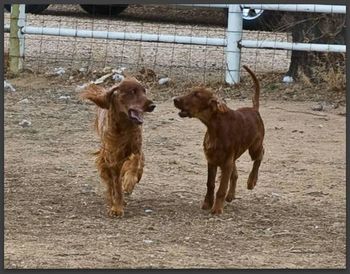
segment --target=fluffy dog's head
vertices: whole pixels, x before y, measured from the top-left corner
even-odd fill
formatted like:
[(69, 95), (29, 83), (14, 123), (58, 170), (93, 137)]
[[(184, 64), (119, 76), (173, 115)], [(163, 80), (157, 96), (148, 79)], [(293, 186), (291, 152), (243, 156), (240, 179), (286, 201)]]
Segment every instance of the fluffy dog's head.
[(117, 114), (128, 118), (128, 119), (136, 124), (143, 124), (143, 116), (144, 112), (151, 112), (155, 109), (155, 104), (147, 98), (146, 93), (146, 89), (134, 78), (127, 78), (117, 85), (111, 87), (110, 89), (106, 90), (103, 88), (93, 84), (89, 85), (81, 94), (82, 98), (88, 99), (95, 103), (98, 106), (102, 108), (107, 109)]

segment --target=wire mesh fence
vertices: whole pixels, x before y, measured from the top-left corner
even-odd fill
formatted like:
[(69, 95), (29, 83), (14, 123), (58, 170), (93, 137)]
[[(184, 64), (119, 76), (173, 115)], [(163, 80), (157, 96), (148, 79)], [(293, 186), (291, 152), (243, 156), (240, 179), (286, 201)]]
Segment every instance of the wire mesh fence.
[[(101, 39), (25, 34), (25, 68), (37, 72), (51, 72), (56, 69), (93, 71), (107, 67), (118, 68), (124, 67), (131, 71), (137, 71), (143, 68), (151, 69), (159, 75), (175, 77), (181, 79), (195, 79), (199, 81), (223, 80), (225, 76), (225, 70), (227, 66), (225, 58), (225, 47), (220, 46), (134, 41)], [(192, 7), (184, 8), (172, 5), (130, 5), (120, 14), (100, 15), (88, 13), (78, 5), (55, 4), (50, 6), (39, 14), (26, 13), (26, 25), (41, 27), (49, 27), (61, 29), (68, 28), (78, 30), (109, 31), (138, 33), (179, 35), (226, 39), (227, 9), (210, 8), (196, 8)], [(249, 66), (257, 72), (285, 73), (289, 69), (291, 52), (286, 50), (242, 48), (241, 63)], [(242, 39), (283, 42), (292, 41), (292, 36), (282, 24), (281, 12), (270, 13), (270, 17), (276, 16), (276, 20), (270, 20), (272, 31), (252, 30), (243, 30)], [(9, 49), (9, 34), (5, 33), (5, 52)], [(9, 24), (10, 14), (6, 12), (4, 25)], [(267, 25), (261, 20), (259, 29), (266, 29)]]
[[(182, 78), (193, 77), (206, 81), (210, 79), (223, 79), (225, 68), (225, 47), (206, 45), (190, 45), (150, 42), (115, 40), (39, 35), (26, 35), (25, 42), (25, 67), (34, 71), (51, 71), (58, 67), (75, 70), (80, 69), (94, 70), (106, 67), (125, 67), (131, 70), (139, 69), (143, 67), (149, 68), (161, 74)], [(193, 36), (204, 36), (210, 38), (225, 38), (226, 14), (224, 9), (182, 8), (166, 5), (159, 6), (141, 5), (131, 5), (122, 13), (117, 16), (101, 16), (88, 14), (77, 5), (50, 5), (42, 14), (26, 14), (26, 25), (42, 27), (69, 28), (79, 29), (158, 34), (167, 34)], [(257, 71), (275, 71), (282, 72), (288, 70), (289, 60), (288, 51), (270, 50), (242, 49), (242, 63), (249, 65)], [(248, 39), (267, 39), (279, 41), (287, 41), (288, 37), (287, 33), (252, 31), (245, 31), (242, 36)], [(5, 33), (5, 52), (7, 49), (9, 35)], [(5, 13), (5, 24), (9, 23), (10, 13)]]

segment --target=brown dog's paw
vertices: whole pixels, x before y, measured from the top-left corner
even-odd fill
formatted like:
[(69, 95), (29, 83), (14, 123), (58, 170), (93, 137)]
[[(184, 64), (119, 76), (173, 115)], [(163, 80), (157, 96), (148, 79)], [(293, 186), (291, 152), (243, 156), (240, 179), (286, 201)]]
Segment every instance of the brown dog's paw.
[(251, 190), (254, 189), (254, 188), (256, 185), (257, 180), (248, 180), (247, 185), (247, 189)]
[(206, 210), (207, 210), (211, 209), (212, 205), (207, 201), (204, 201), (201, 206), (201, 209)]
[(124, 215), (124, 210), (121, 208), (117, 208), (116, 206), (112, 206), (108, 211), (108, 215), (111, 217), (123, 217)]
[(235, 195), (233, 194), (228, 194), (225, 199), (225, 201), (230, 203), (231, 202), (235, 199)]
[(213, 207), (211, 210), (211, 214), (218, 215), (223, 213), (223, 208), (221, 208)]

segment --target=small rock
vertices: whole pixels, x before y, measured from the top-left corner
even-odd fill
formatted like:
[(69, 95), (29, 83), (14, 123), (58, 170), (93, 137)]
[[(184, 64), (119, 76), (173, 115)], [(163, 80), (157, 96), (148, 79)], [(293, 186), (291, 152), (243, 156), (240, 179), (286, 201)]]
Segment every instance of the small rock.
[(123, 74), (124, 70), (126, 70), (126, 67), (120, 67), (122, 68), (112, 70), (113, 73), (122, 74)]
[(285, 83), (293, 83), (294, 81), (293, 77), (289, 76), (284, 76), (283, 80), (281, 80)]
[(86, 87), (90, 84), (86, 83), (82, 85), (78, 85), (75, 89), (76, 92), (79, 92), (86, 88)]
[(69, 79), (69, 80), (73, 80), (74, 78), (74, 76), (70, 76)]
[(299, 130), (292, 130), (292, 133), (294, 133), (298, 131)]
[(65, 73), (65, 69), (61, 67), (57, 68), (54, 69), (54, 74), (61, 76)]
[(170, 80), (171, 79), (167, 77), (165, 78), (158, 79), (160, 80), (158, 81), (159, 85), (163, 85), (169, 82)]
[(275, 125), (274, 129), (277, 130), (281, 130), (285, 128), (281, 127), (276, 127)]
[(26, 97), (25, 99), (19, 101), (18, 103), (26, 103), (24, 104), (29, 103), (29, 101)]
[(4, 89), (5, 91), (8, 90), (12, 92), (16, 91), (16, 89), (10, 84), (12, 83), (7, 82), (9, 81), (4, 80)]
[(120, 81), (124, 80), (125, 77), (122, 75), (117, 73), (112, 76), (112, 77), (115, 82), (122, 82)]
[(314, 111), (320, 111), (324, 110), (324, 108), (323, 104), (320, 104), (313, 106), (310, 108)]
[(87, 72), (87, 68), (82, 67), (82, 68), (79, 69), (79, 72), (83, 72), (81, 73)]
[(321, 124), (317, 126), (320, 128), (323, 128), (323, 125)]
[(277, 193), (272, 192), (271, 195), (276, 197), (280, 197), (281, 195)]
[(148, 240), (146, 239), (142, 241), (147, 244), (153, 243), (153, 241), (152, 240)]
[(62, 100), (66, 100), (70, 99), (70, 96), (60, 96), (59, 99)]
[(183, 239), (188, 240), (190, 239), (190, 237), (186, 237)]
[(31, 122), (25, 119), (23, 119), (19, 124), (20, 126), (25, 127), (29, 127), (31, 124)]
[(145, 209), (145, 211), (144, 209), (145, 213), (152, 213), (154, 211), (150, 209)]

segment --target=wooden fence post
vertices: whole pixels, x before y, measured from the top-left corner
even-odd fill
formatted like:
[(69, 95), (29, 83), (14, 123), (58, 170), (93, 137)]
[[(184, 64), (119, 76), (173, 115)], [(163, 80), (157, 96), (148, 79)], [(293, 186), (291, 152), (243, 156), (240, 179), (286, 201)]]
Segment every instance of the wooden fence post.
[(10, 73), (16, 75), (23, 69), (24, 49), (24, 35), (21, 31), (21, 28), (25, 26), (25, 4), (13, 4), (11, 9), (10, 24), (10, 32), (9, 55), (9, 69)]

